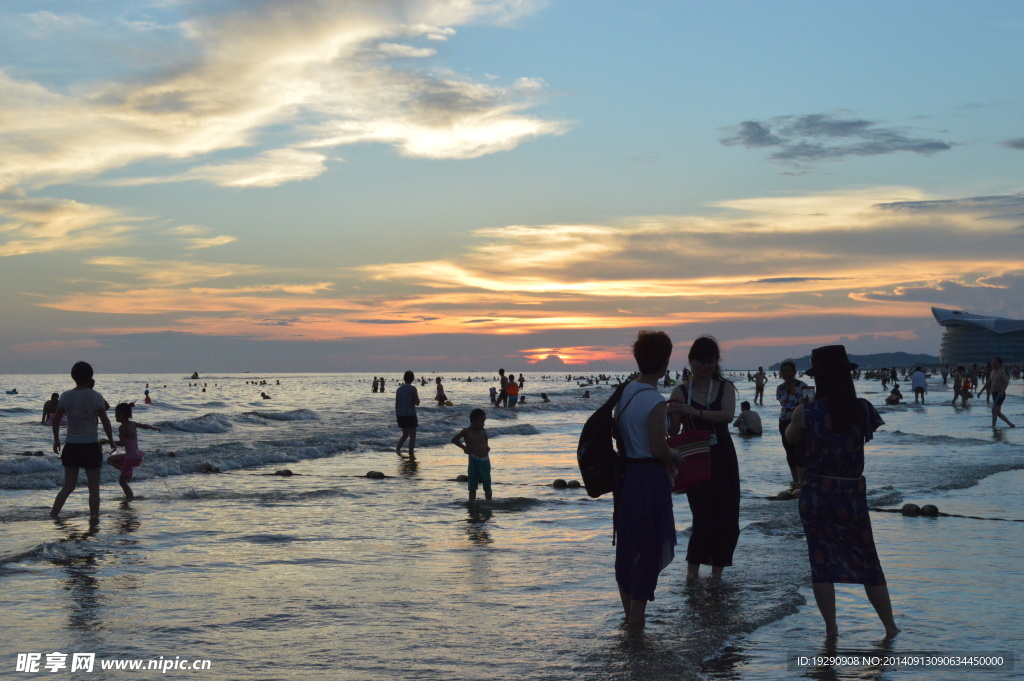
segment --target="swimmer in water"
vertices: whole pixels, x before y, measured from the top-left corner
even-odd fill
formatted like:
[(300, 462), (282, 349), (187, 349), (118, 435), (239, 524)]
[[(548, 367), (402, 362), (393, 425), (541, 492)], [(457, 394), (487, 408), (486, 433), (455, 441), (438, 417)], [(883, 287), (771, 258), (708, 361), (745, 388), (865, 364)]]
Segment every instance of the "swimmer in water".
[(52, 417), (52, 414), (56, 412), (59, 399), (59, 393), (51, 393), (51, 398), (44, 403), (41, 424), (49, 424)]

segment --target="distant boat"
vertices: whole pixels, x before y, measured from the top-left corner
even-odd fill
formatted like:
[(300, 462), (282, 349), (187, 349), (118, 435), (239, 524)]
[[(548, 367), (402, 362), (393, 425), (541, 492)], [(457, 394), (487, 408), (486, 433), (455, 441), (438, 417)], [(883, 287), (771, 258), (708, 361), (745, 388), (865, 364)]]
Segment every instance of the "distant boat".
[(198, 380), (200, 377), (198, 373), (199, 372), (193, 372), (193, 373), (190, 378), (192, 379), (190, 380)]

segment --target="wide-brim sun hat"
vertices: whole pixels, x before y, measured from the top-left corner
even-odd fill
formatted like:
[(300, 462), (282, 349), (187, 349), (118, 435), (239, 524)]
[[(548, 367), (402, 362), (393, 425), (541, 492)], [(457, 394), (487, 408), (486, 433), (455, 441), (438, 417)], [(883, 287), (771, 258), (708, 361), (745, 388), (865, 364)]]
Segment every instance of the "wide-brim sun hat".
[(825, 373), (836, 374), (847, 373), (858, 368), (859, 365), (849, 361), (845, 346), (841, 345), (831, 345), (813, 349), (811, 355), (811, 368), (805, 371), (805, 375), (813, 377)]

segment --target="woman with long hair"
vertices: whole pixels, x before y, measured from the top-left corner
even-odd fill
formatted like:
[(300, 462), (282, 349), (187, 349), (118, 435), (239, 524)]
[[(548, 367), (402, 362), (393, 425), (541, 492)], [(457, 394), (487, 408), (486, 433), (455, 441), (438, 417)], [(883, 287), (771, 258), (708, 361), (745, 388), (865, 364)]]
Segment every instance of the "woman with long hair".
[(694, 341), (688, 355), (692, 378), (674, 389), (669, 400), (669, 435), (679, 433), (685, 416), (689, 418), (695, 430), (712, 431), (711, 446), (711, 475), (709, 480), (686, 490), (692, 517), (692, 525), (687, 554), (687, 580), (698, 579), (700, 565), (710, 565), (712, 584), (720, 582), (724, 568), (732, 565), (732, 558), (739, 536), (739, 515), (740, 487), (737, 455), (729, 429), (735, 415), (736, 403), (736, 390), (734, 385), (723, 377), (720, 365), (720, 351), (716, 340), (708, 335)]
[(844, 345), (836, 345), (813, 349), (811, 357), (812, 368), (805, 373), (814, 378), (816, 387), (815, 401), (796, 407), (785, 435), (792, 442), (805, 441), (805, 469), (799, 507), (808, 547), (814, 597), (825, 622), (827, 637), (838, 635), (834, 583), (863, 584), (868, 598), (882, 622), (889, 638), (900, 632), (894, 620), (887, 586), (874, 543), (866, 497), (866, 482), (863, 476), (864, 445), (883, 422), (875, 408), (866, 400), (857, 397), (851, 373), (858, 365), (850, 363)]

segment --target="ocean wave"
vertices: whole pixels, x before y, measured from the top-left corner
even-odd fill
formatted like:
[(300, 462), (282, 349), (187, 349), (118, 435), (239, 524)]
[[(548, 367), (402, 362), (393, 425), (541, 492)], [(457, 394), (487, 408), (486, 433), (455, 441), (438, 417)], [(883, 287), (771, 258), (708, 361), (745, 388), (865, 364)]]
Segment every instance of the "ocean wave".
[(273, 421), (304, 421), (319, 420), (320, 416), (315, 411), (307, 409), (298, 409), (293, 411), (279, 412), (256, 411), (248, 412), (242, 415), (253, 415), (262, 419)]
[(976, 446), (980, 438), (976, 437), (960, 437), (951, 435), (912, 433), (904, 432), (898, 429), (889, 432), (897, 442), (902, 443), (910, 441), (914, 444), (921, 444), (944, 445), (955, 444), (959, 446)]
[(23, 414), (34, 413), (37, 411), (34, 409), (22, 407), (11, 407), (9, 408), (4, 408), (0, 409), (0, 413), (7, 414)]
[(488, 429), (488, 436), (503, 435), (538, 435), (541, 431), (535, 426), (531, 424), (515, 424), (517, 425), (503, 426)]
[(197, 417), (177, 421), (165, 422), (161, 424), (173, 429), (186, 432), (197, 433), (225, 433), (231, 430), (233, 426), (232, 422), (227, 418), (222, 415), (212, 413)]

